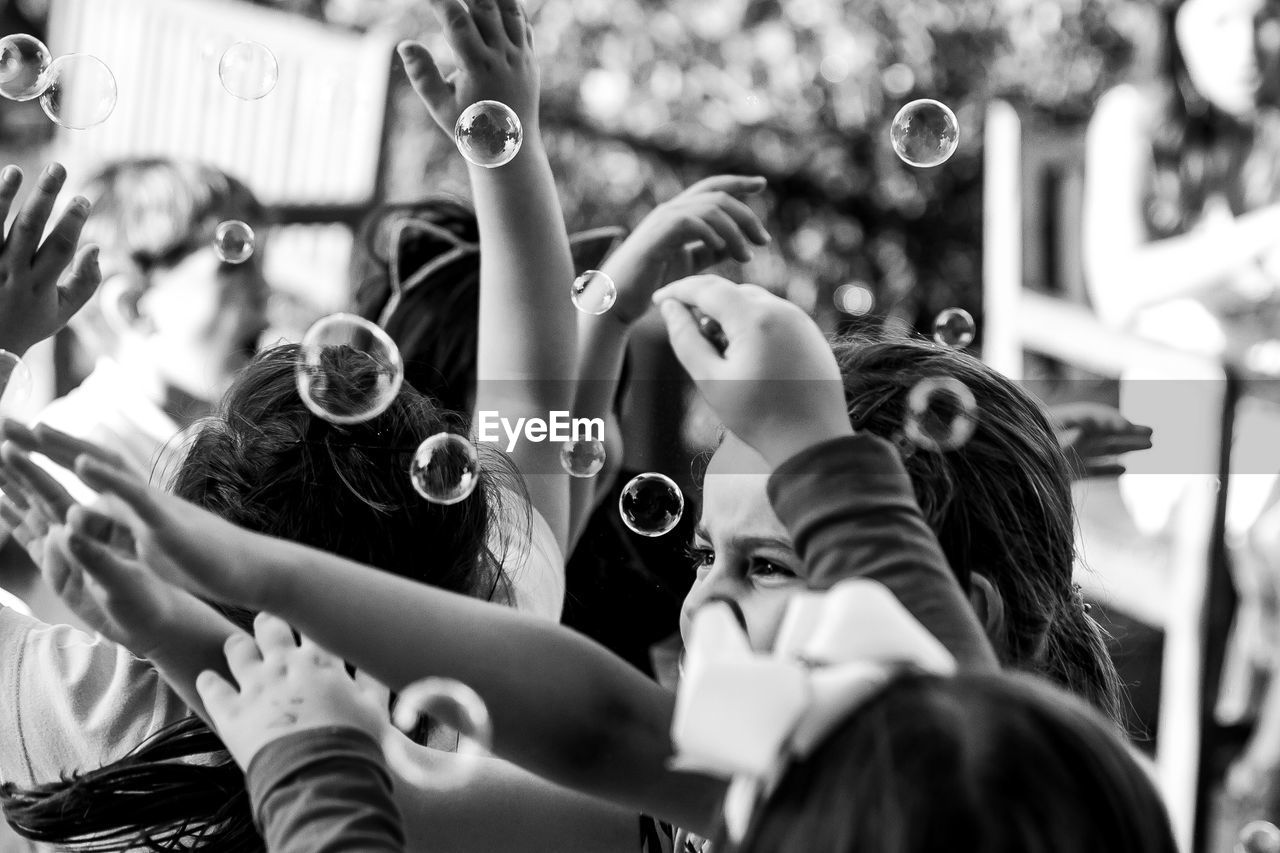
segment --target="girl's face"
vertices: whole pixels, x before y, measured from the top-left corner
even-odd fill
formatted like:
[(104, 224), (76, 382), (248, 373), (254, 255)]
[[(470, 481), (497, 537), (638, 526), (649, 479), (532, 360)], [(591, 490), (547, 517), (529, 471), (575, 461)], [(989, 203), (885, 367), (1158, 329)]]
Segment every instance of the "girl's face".
[(727, 599), (736, 603), (744, 616), (752, 647), (762, 652), (771, 649), (790, 596), (805, 589), (801, 562), (783, 525), (771, 509), (766, 490), (770, 469), (760, 456), (729, 433), (711, 460), (704, 482), (703, 511), (695, 537), (696, 579), (684, 602), (679, 627), (687, 645), (693, 612), (712, 599)]
[(1274, 17), (1268, 10), (1268, 0), (1186, 0), (1176, 13), (1175, 34), (1192, 83), (1201, 95), (1217, 108), (1231, 115), (1245, 116), (1255, 109), (1262, 78), (1258, 57), (1259, 50), (1274, 53), (1277, 46), (1270, 43), (1277, 40)]

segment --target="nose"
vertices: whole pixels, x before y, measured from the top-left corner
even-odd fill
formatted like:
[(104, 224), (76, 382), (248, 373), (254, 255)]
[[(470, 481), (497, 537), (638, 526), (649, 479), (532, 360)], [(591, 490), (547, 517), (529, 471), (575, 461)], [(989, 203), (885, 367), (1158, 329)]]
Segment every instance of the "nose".
[(713, 564), (705, 573), (700, 572), (683, 602), (680, 617), (680, 629), (683, 640), (687, 643), (694, 614), (703, 606), (712, 601), (727, 601), (734, 605), (737, 612), (741, 612), (739, 605), (741, 590), (741, 584), (736, 583), (729, 577), (727, 572)]

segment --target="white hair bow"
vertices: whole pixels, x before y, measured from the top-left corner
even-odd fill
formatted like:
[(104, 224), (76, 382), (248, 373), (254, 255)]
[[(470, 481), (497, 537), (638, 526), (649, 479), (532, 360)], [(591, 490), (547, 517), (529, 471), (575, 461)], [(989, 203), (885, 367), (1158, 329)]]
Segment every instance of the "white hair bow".
[(881, 583), (863, 579), (850, 579), (825, 592), (800, 594), (789, 603), (772, 654), (755, 653), (731, 608), (725, 603), (710, 603), (695, 614), (673, 721), (674, 768), (732, 779), (724, 804), (725, 826), (735, 843), (742, 842), (758, 799), (772, 791), (791, 759), (805, 757), (855, 708), (874, 696), (904, 667), (941, 675), (955, 673), (955, 659)]

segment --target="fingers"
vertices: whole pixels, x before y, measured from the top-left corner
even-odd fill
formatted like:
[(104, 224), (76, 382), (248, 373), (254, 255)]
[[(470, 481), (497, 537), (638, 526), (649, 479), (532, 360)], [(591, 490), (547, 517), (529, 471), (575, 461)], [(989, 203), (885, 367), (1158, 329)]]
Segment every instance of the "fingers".
[(84, 536), (74, 530), (68, 530), (65, 539), (67, 550), (84, 572), (99, 582), (104, 589), (117, 589), (138, 582), (137, 568), (124, 560), (114, 551), (95, 540)]
[(37, 180), (35, 189), (20, 210), (5, 246), (4, 253), (9, 260), (29, 266), (44, 230), (56, 198), (65, 183), (66, 173), (61, 164), (53, 163), (44, 169)]
[(659, 303), (660, 313), (666, 325), (672, 349), (688, 374), (696, 381), (712, 378), (715, 374), (716, 363), (721, 361), (720, 355), (712, 343), (704, 337), (694, 316), (686, 305), (676, 299), (668, 299)]
[(163, 521), (164, 515), (148, 487), (132, 474), (91, 456), (83, 455), (76, 459), (75, 472), (91, 489), (116, 495), (145, 525), (157, 525)]
[(1124, 465), (1116, 462), (1096, 462), (1090, 461), (1085, 465), (1084, 476), (1088, 478), (1102, 478), (1117, 477), (1125, 473), (1126, 469)]
[[(70, 470), (74, 470), (77, 458), (81, 456), (87, 456), (98, 460), (110, 466), (128, 471), (128, 465), (120, 455), (92, 442), (77, 438), (41, 422), (29, 433), (37, 443), (33, 449), (41, 453), (60, 465)], [(24, 440), (16, 436), (9, 436), (6, 425), (5, 434), (17, 443), (22, 444)]]
[(8, 469), (9, 473), (19, 478), (26, 487), (29, 495), (33, 495), (39, 499), (54, 521), (65, 522), (68, 511), (75, 501), (63, 486), (46, 471), (34, 462), (26, 452), (10, 442), (5, 442), (0, 448), (0, 455)]
[(737, 285), (719, 276), (711, 275), (695, 275), (671, 283), (656, 291), (651, 299), (660, 305), (663, 300), (673, 299), (698, 309), (718, 322), (731, 336), (734, 330), (741, 327), (743, 317), (748, 305), (748, 295), (744, 286)]
[(432, 9), (443, 28), (446, 39), (463, 66), (477, 64), (484, 54), (485, 44), (466, 5), (460, 0), (431, 0)]
[(715, 198), (717, 205), (732, 218), (740, 231), (755, 244), (760, 246), (767, 245), (771, 239), (767, 231), (757, 215), (749, 206), (731, 194), (718, 194)]
[[(720, 207), (711, 207), (702, 214), (703, 220), (709, 224), (725, 242), (727, 251), (734, 260), (745, 263), (751, 260), (752, 254), (747, 242), (747, 238), (738, 226), (733, 217)], [(733, 200), (727, 195), (726, 199)]]
[(81, 248), (74, 258), (70, 271), (58, 286), (59, 300), (57, 318), (58, 325), (64, 325), (83, 307), (96, 291), (102, 279), (99, 263), (99, 247), (94, 244)]
[(526, 47), (531, 46), (531, 31), (522, 0), (498, 0), (502, 21), (507, 38), (513, 45)]
[(21, 169), (13, 165), (8, 165), (0, 173), (0, 225), (7, 221), (14, 201), (22, 184), (23, 176)]
[(264, 612), (257, 615), (254, 622), (254, 635), (261, 653), (264, 660), (281, 657), (288, 652), (298, 648), (298, 644), (295, 640), (291, 627), (284, 620)]
[(253, 679), (256, 672), (263, 662), (257, 643), (248, 634), (238, 631), (224, 642), (224, 652), (230, 671), (243, 691)]
[(218, 673), (212, 670), (204, 670), (196, 678), (196, 689), (207, 711), (217, 722), (227, 717), (239, 696), (238, 692), (234, 686)]
[(509, 41), (502, 16), (496, 0), (468, 0), (472, 21), (482, 40), (491, 48), (501, 47), (505, 42)]
[(33, 260), (33, 268), (34, 278), (38, 281), (57, 278), (75, 255), (81, 232), (91, 211), (91, 203), (83, 197), (77, 195), (66, 207), (37, 251)]
[(454, 107), (454, 94), (452, 86), (442, 76), (432, 56), (424, 45), (409, 40), (399, 45), (398, 50), (411, 85), (437, 121), (443, 126), (449, 124), (448, 118)]

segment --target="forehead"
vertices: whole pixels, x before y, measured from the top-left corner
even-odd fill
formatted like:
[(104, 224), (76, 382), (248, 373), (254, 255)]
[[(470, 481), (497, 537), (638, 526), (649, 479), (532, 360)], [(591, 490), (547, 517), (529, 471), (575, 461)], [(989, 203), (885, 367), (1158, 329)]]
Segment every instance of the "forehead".
[(1268, 6), (1268, 0), (1186, 0), (1179, 10), (1179, 15), (1192, 20), (1203, 20), (1209, 17), (1216, 19), (1242, 16), (1253, 17), (1259, 13)]
[(712, 457), (704, 481), (701, 527), (716, 541), (725, 541), (746, 536), (788, 538), (787, 532), (773, 511), (766, 492), (770, 468), (758, 454), (731, 434), (726, 434), (725, 439)]

